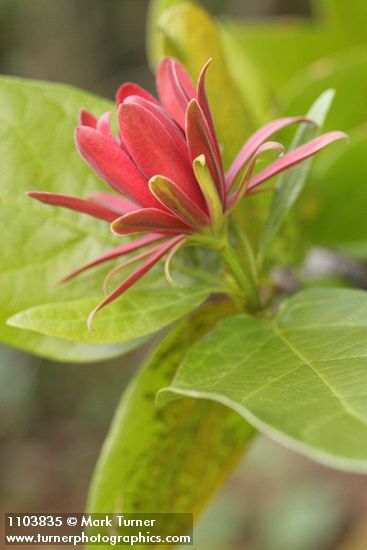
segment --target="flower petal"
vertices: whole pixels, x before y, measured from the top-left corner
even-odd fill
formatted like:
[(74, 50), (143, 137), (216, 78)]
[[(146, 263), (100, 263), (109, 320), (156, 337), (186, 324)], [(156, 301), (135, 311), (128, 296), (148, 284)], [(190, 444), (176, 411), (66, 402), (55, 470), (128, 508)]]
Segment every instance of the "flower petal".
[(166, 243), (159, 245), (152, 250), (152, 254), (148, 260), (144, 263), (134, 272), (120, 285), (96, 307), (91, 313), (88, 318), (88, 327), (91, 331), (93, 317), (102, 308), (116, 299), (135, 283), (157, 263), (168, 251), (185, 238), (186, 237), (180, 236), (170, 240)]
[(223, 173), (218, 163), (212, 141), (210, 130), (202, 110), (196, 99), (192, 99), (188, 106), (186, 114), (186, 138), (191, 160), (192, 162), (199, 156), (203, 154), (217, 189), (219, 197), (224, 201), (224, 186)]
[(195, 179), (189, 159), (182, 155), (181, 149), (178, 147), (163, 123), (151, 112), (139, 105), (124, 102), (119, 108), (119, 125), (121, 135), (134, 161), (148, 179), (158, 174), (162, 175), (176, 182), (189, 197), (189, 198), (205, 209), (204, 201)]
[(260, 155), (266, 151), (273, 150), (283, 153), (284, 149), (283, 145), (278, 142), (273, 142), (269, 141), (264, 143), (258, 147), (256, 151), (251, 158), (249, 163), (246, 169), (243, 177), (241, 181), (236, 189), (227, 199), (227, 205), (226, 210), (230, 209), (237, 204), (237, 203), (242, 197), (246, 192), (249, 183), (258, 158)]
[(36, 192), (28, 192), (27, 195), (38, 200), (39, 201), (51, 205), (64, 207), (79, 212), (84, 213), (96, 218), (111, 222), (119, 217), (119, 213), (108, 208), (106, 208), (91, 201), (85, 199), (81, 199), (66, 195), (44, 192), (34, 191)]
[(126, 260), (120, 264), (111, 269), (104, 279), (103, 284), (103, 288), (105, 295), (109, 294), (110, 283), (113, 277), (118, 273), (119, 273), (128, 267), (135, 264), (148, 257), (152, 254), (152, 250), (145, 250), (139, 254), (131, 257)]
[(140, 204), (144, 206), (159, 206), (158, 202), (151, 194), (148, 188), (147, 181), (128, 156), (118, 145), (96, 130), (83, 126), (76, 129), (75, 139), (81, 155), (98, 175), (117, 191)]
[(149, 186), (152, 192), (159, 201), (186, 224), (195, 229), (200, 229), (204, 226), (208, 225), (210, 221), (206, 213), (202, 210), (173, 182), (163, 176), (157, 175), (150, 179)]
[(98, 119), (96, 129), (104, 135), (109, 138), (115, 141), (115, 139), (113, 135), (110, 123), (111, 112), (106, 112)]
[(179, 83), (185, 94), (188, 100), (192, 99), (195, 95), (196, 91), (191, 77), (186, 69), (180, 62), (175, 59), (172, 59), (175, 72), (176, 72)]
[[(215, 153), (218, 166), (220, 169), (222, 175), (224, 173), (223, 168), (221, 154), (217, 138), (216, 133), (213, 117), (210, 109), (205, 87), (205, 79), (207, 70), (212, 60), (210, 58), (204, 66), (199, 75), (196, 93), (198, 102), (203, 112), (209, 128), (211, 135), (211, 140)], [(223, 182), (224, 180), (224, 174), (223, 176)]]
[(226, 175), (226, 186), (228, 191), (234, 182), (238, 174), (247, 161), (249, 160), (263, 142), (267, 141), (269, 137), (278, 131), (290, 125), (297, 123), (312, 123), (313, 121), (304, 117), (287, 117), (283, 118), (277, 119), (265, 125), (252, 135), (245, 143), (230, 167)]
[(167, 114), (159, 105), (155, 105), (148, 101), (144, 99), (137, 96), (131, 96), (123, 103), (128, 104), (133, 104), (138, 105), (144, 108), (157, 118), (161, 122), (172, 139), (180, 150), (183, 157), (189, 159), (184, 133), (182, 131), (178, 126)]
[(164, 108), (180, 127), (184, 129), (185, 125), (185, 114), (187, 105), (190, 99), (196, 96), (195, 90), (190, 77), (182, 65), (172, 58), (164, 58), (157, 69), (157, 87), (159, 97)]
[(108, 193), (98, 192), (100, 193), (93, 193), (88, 197), (89, 199), (115, 211), (122, 215), (129, 212), (135, 211), (140, 208), (138, 204), (125, 198), (121, 196), (115, 195)]
[(113, 249), (98, 257), (94, 260), (78, 268), (67, 275), (61, 279), (60, 283), (63, 283), (73, 278), (79, 274), (87, 270), (103, 263), (122, 256), (126, 255), (139, 249), (149, 245), (162, 239), (164, 236), (157, 234), (152, 234), (134, 240), (123, 244)]
[(133, 212), (129, 213), (115, 220), (111, 226), (112, 232), (118, 235), (138, 233), (141, 232), (157, 232), (166, 234), (189, 233), (191, 232), (191, 228), (175, 216), (164, 212), (162, 210), (153, 208), (146, 208)]
[(92, 113), (84, 109), (81, 109), (79, 113), (79, 119), (80, 125), (85, 126), (90, 126), (88, 127), (96, 128), (97, 124), (97, 120)]
[(118, 106), (127, 98), (130, 96), (138, 96), (143, 98), (155, 104), (158, 104), (158, 101), (149, 93), (145, 90), (139, 86), (133, 83), (128, 82), (121, 85), (116, 94), (116, 102)]
[(283, 156), (279, 158), (259, 173), (253, 178), (251, 180), (248, 186), (248, 192), (264, 181), (268, 179), (314, 155), (328, 145), (340, 139), (348, 139), (348, 135), (343, 132), (337, 131), (333, 131), (320, 136), (309, 142), (290, 151)]
[(223, 204), (220, 198), (216, 187), (206, 162), (205, 155), (199, 155), (193, 162), (193, 169), (197, 180), (205, 200), (209, 214), (212, 226), (218, 227), (222, 224), (223, 218)]

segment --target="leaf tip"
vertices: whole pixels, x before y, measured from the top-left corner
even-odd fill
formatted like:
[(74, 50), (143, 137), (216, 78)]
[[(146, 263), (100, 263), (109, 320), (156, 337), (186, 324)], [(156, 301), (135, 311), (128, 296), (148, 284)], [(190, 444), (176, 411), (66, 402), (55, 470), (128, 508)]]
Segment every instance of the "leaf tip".
[(18, 324), (16, 320), (17, 316), (17, 314), (14, 315), (6, 319), (5, 323), (7, 326), (14, 327), (18, 327)]

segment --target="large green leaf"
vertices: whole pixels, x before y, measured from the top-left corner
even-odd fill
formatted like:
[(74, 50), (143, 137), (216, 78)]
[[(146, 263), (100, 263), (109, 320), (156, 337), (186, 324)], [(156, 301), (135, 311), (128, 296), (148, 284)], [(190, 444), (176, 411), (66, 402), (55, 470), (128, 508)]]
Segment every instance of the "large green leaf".
[(67, 302), (60, 302), (42, 305), (20, 312), (9, 319), (8, 325), (32, 331), (49, 336), (70, 340), (75, 342), (94, 343), (117, 343), (127, 342), (153, 333), (182, 317), (201, 304), (208, 297), (208, 291), (202, 289), (190, 288), (183, 289), (175, 288), (158, 288), (146, 290), (131, 290), (97, 314), (93, 322), (93, 330), (87, 330), (87, 317), (101, 299), (89, 298)]
[(29, 332), (25, 332), (5, 324), (7, 318), (17, 312), (39, 304), (92, 296), (100, 292), (104, 270), (99, 270), (63, 286), (56, 286), (57, 281), (70, 270), (91, 259), (120, 241), (111, 235), (107, 224), (67, 210), (49, 207), (35, 202), (24, 195), (26, 191), (38, 189), (66, 193), (83, 197), (94, 191), (104, 189), (105, 185), (98, 179), (79, 157), (74, 144), (73, 135), (79, 109), (85, 107), (99, 114), (111, 108), (111, 103), (70, 87), (9, 78), (0, 78), (0, 153), (2, 166), (0, 180), (0, 208), (2, 224), (2, 244), (0, 248), (0, 276), (2, 290), (0, 294), (0, 340), (6, 343), (46, 357), (69, 361), (91, 361), (117, 355), (125, 350), (126, 346), (87, 346), (49, 338)]
[(185, 2), (164, 11), (158, 21), (158, 25), (162, 42), (161, 48), (162, 54), (173, 56), (181, 60), (193, 77), (195, 81), (204, 65), (211, 57), (213, 60), (206, 77), (209, 101), (214, 117), (219, 140), (223, 150), (224, 163), (227, 167), (241, 147), (246, 136), (251, 132), (253, 125), (250, 115), (244, 107), (241, 95), (230, 73), (219, 30), (214, 20), (201, 8), (193, 4)]
[(171, 386), (160, 395), (163, 400), (181, 395), (214, 400), (233, 408), (257, 428), (277, 440), (323, 463), (351, 471), (367, 472), (367, 292), (342, 289), (309, 289), (298, 294), (283, 305), (273, 322), (268, 322), (245, 315), (236, 316), (223, 321), (205, 338), (189, 351)]
[[(263, 258), (269, 246), (275, 237), (285, 219), (288, 212), (295, 202), (302, 191), (312, 163), (312, 158), (286, 171), (280, 178), (275, 195), (270, 207), (269, 213), (259, 244), (259, 257), (260, 263)], [(315, 125), (304, 124), (299, 127), (290, 148), (293, 149), (316, 137), (324, 123), (335, 94), (332, 90), (328, 90), (319, 97), (308, 112), (307, 116), (315, 122)]]
[[(229, 314), (231, 307), (226, 304), (216, 303), (207, 307), (179, 325), (165, 337), (123, 396), (99, 459), (92, 483), (88, 506), (89, 512), (152, 512), (156, 513), (171, 512), (191, 512), (197, 517), (210, 497), (223, 482), (234, 467), (253, 434), (253, 429), (236, 413), (216, 403), (191, 399), (180, 400), (161, 409), (155, 407), (155, 397), (157, 390), (170, 383), (178, 366), (190, 345), (204, 335), (217, 320)], [(178, 523), (176, 531), (181, 530)]]

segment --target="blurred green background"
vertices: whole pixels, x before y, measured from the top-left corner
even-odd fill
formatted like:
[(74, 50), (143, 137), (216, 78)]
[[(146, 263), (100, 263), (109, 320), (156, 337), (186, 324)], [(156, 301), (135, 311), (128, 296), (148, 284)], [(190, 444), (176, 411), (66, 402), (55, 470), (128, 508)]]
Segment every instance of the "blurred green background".
[[(133, 353), (120, 359), (90, 366), (56, 364), (2, 346), (0, 350), (0, 431), (1, 443), (0, 472), (1, 511), (80, 511), (84, 508), (87, 488), (95, 462), (118, 400), (135, 368), (147, 350)], [(239, 470), (210, 507), (196, 531), (195, 549), (301, 550), (367, 550), (367, 479), (362, 476), (343, 474), (312, 463), (260, 436)], [(0, 0), (0, 72), (6, 74), (68, 83), (111, 98), (122, 81), (133, 80), (153, 90), (154, 82), (145, 60), (145, 24), (149, 0)], [(249, 18), (275, 16), (311, 16), (311, 8), (307, 0), (259, 0), (252, 2), (241, 0), (208, 0), (200, 3), (217, 16)]]

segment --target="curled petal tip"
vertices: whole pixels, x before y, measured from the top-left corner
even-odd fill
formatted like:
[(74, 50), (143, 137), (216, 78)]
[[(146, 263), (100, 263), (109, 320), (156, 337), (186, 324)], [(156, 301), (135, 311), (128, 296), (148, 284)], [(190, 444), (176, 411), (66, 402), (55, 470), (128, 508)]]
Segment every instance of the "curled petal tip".
[(103, 308), (105, 304), (105, 299), (104, 301), (100, 303), (92, 310), (88, 316), (87, 321), (87, 325), (88, 329), (90, 332), (94, 332), (95, 330), (93, 327), (93, 321), (96, 314), (99, 311)]
[(340, 139), (346, 139), (349, 143), (351, 140), (351, 139), (350, 135), (344, 132), (341, 131), (336, 133), (339, 133), (340, 137)]
[(293, 117), (285, 117), (273, 120), (255, 132), (245, 143), (235, 159), (227, 172), (226, 178), (227, 184), (226, 183), (227, 190), (230, 190), (236, 179), (239, 173), (261, 144), (267, 141), (268, 138), (275, 133), (293, 124), (308, 123), (316, 124), (315, 122), (309, 118), (301, 116), (297, 116)]
[(304, 123), (305, 124), (309, 124), (318, 125), (317, 121), (309, 117), (305, 117), (300, 117), (300, 122)]
[[(123, 221), (123, 219), (122, 221), (123, 215), (115, 220), (110, 224), (110, 228), (111, 232), (115, 235), (121, 236), (121, 233), (118, 232), (117, 228), (120, 227)], [(119, 222), (118, 224), (115, 222)]]
[(268, 141), (261, 145), (256, 152), (257, 154), (261, 154), (262, 153), (270, 150), (277, 151), (282, 154), (284, 154), (285, 150), (285, 149), (284, 145), (279, 142), (273, 141)]
[(93, 326), (93, 319), (99, 308), (98, 305), (89, 315), (87, 321), (87, 326), (89, 331), (92, 332), (94, 331)]
[(346, 133), (339, 131), (332, 131), (322, 135), (288, 152), (280, 158), (275, 161), (266, 168), (253, 177), (248, 186), (249, 191), (264, 181), (267, 180), (301, 162), (313, 156), (323, 149), (327, 146), (339, 140), (348, 138)]
[(203, 74), (204, 72), (204, 75), (207, 69), (210, 65), (212, 63), (213, 59), (211, 56), (206, 62), (203, 67), (202, 70)]
[(194, 159), (193, 164), (198, 163), (202, 166), (204, 167), (206, 164), (206, 159), (204, 154), (201, 154)]

